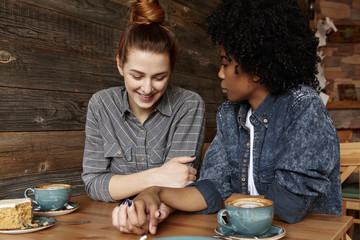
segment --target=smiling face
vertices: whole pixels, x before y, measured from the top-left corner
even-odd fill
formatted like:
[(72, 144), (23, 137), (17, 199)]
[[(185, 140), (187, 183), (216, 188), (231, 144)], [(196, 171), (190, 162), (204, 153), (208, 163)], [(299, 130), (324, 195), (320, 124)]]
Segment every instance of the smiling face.
[[(256, 76), (250, 79), (250, 75), (242, 70), (238, 63), (228, 56), (227, 56), (225, 51), (223, 47), (221, 49), (221, 67), (219, 71), (218, 75), (221, 80), (221, 86), (223, 93), (227, 94), (228, 100), (234, 102), (248, 100), (254, 110), (262, 101), (269, 93), (268, 89), (264, 84), (260, 84), (259, 77)], [(237, 65), (237, 70), (237, 74), (234, 72)]]
[(169, 55), (165, 53), (164, 54), (160, 54), (132, 49), (127, 56), (127, 60), (123, 65), (119, 61), (117, 57), (119, 73), (124, 76), (125, 87), (127, 89), (130, 108), (142, 123), (155, 107), (161, 97), (165, 91), (168, 84), (171, 71), (170, 68), (170, 62)]

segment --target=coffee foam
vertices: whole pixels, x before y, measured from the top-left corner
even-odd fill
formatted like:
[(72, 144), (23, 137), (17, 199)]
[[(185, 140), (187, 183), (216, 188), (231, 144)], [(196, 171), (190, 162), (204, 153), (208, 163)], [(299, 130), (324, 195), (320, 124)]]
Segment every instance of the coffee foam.
[(51, 184), (47, 185), (43, 185), (35, 187), (38, 189), (52, 190), (66, 188), (70, 186), (71, 185), (63, 184)]
[(264, 207), (265, 205), (265, 204), (258, 202), (248, 202), (240, 201), (238, 202), (234, 202), (232, 205), (236, 207), (247, 208), (253, 208)]
[(273, 203), (271, 200), (259, 198), (241, 198), (237, 199), (234, 199), (227, 202), (227, 205), (243, 208), (255, 208), (268, 207), (274, 204)]

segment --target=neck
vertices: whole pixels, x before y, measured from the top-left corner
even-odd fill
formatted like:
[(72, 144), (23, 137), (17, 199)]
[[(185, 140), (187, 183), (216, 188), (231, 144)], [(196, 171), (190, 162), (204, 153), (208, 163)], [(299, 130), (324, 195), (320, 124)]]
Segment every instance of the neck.
[(152, 112), (153, 108), (149, 109), (142, 109), (140, 108), (128, 98), (129, 106), (133, 114), (134, 114), (141, 124), (143, 124), (150, 114)]

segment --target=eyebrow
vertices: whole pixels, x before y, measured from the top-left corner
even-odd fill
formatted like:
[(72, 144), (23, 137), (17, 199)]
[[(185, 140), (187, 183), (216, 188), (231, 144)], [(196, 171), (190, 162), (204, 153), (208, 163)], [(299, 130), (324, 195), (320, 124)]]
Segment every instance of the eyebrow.
[[(153, 76), (161, 75), (165, 74), (169, 74), (168, 73), (167, 71), (163, 72), (162, 72), (154, 74)], [(133, 69), (128, 70), (131, 71), (135, 72), (139, 74), (145, 74), (143, 72)]]

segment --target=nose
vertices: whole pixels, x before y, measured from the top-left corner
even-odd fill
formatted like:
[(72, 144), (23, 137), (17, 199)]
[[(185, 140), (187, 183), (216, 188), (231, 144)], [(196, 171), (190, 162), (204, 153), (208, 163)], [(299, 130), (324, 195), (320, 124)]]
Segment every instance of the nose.
[(218, 73), (218, 77), (222, 80), (225, 78), (224, 71), (224, 66), (221, 66), (221, 67)]
[(152, 83), (151, 79), (146, 78), (143, 83), (141, 89), (142, 90), (144, 94), (148, 94), (152, 92)]

